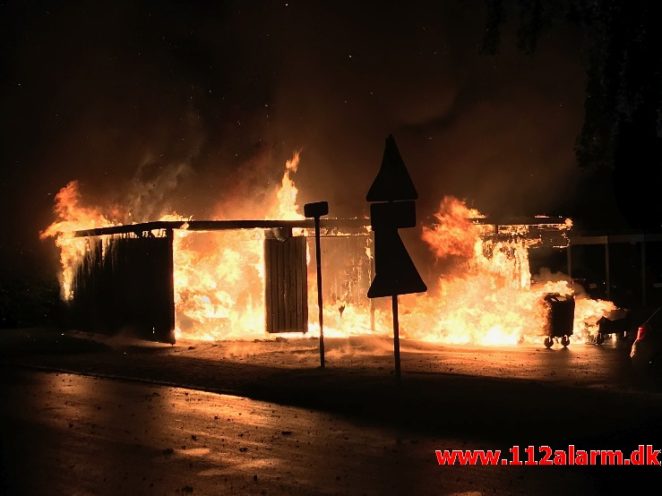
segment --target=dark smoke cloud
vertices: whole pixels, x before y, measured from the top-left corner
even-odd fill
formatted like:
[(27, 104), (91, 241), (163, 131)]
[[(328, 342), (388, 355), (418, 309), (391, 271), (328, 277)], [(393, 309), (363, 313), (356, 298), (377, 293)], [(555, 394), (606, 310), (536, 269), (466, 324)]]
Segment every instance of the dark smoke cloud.
[(0, 4), (2, 23), (2, 166), (0, 185), (7, 229), (14, 235), (2, 239), (3, 259), (34, 259), (44, 254), (36, 233), (51, 221), (52, 196), (71, 179), (80, 179), (85, 196), (99, 202), (125, 202), (130, 195), (137, 215), (149, 217), (166, 208), (202, 217), (240, 185), (244, 193), (249, 182), (264, 187), (278, 180), (284, 162), (295, 149), (303, 149), (298, 181), (304, 200), (328, 199), (335, 214), (354, 215), (366, 212), (364, 196), (380, 162), (384, 136), (394, 132), (419, 191), (421, 216), (432, 214), (443, 193), (468, 198), (474, 206), (497, 215), (562, 211), (574, 183), (574, 142), (581, 123), (584, 80), (577, 34), (560, 28), (546, 34), (533, 57), (516, 52), (513, 26), (504, 26), (503, 53), (492, 57), (479, 54), (485, 23), (484, 2), (237, 2), (121, 1), (104, 2), (12, 2)]

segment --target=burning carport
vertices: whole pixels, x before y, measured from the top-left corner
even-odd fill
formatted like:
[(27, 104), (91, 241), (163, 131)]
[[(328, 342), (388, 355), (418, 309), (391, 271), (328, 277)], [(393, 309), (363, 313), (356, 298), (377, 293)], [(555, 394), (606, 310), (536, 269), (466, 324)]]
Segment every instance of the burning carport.
[[(256, 231), (263, 244), (264, 282), (264, 330), (269, 333), (292, 332), (308, 332), (308, 241), (315, 223), (312, 219), (295, 220), (201, 220), (159, 221), (97, 228), (77, 231), (74, 236), (84, 241), (84, 254), (76, 268), (71, 287), (72, 298), (69, 304), (70, 325), (78, 329), (107, 333), (126, 331), (143, 339), (172, 343), (176, 340), (175, 258), (177, 232), (193, 233), (229, 231)], [(370, 260), (365, 254), (370, 238), (365, 219), (326, 219), (321, 221), (321, 236), (343, 240), (343, 246), (334, 254), (334, 245), (328, 246), (334, 256), (325, 258), (325, 270), (337, 263), (340, 258), (345, 258), (355, 267), (352, 276), (358, 283), (351, 293), (343, 291), (343, 300), (356, 299), (365, 293), (372, 271)], [(337, 298), (343, 270), (327, 270), (331, 275), (328, 281), (330, 299)]]

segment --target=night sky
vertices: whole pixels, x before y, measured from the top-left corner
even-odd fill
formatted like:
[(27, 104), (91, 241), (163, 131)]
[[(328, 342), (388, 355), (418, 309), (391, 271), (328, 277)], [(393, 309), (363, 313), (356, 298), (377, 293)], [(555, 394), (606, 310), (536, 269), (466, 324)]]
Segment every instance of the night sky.
[(70, 180), (79, 179), (85, 196), (98, 203), (123, 201), (138, 190), (145, 195), (143, 216), (150, 218), (169, 208), (201, 218), (243, 178), (261, 187), (278, 180), (284, 161), (297, 149), (303, 150), (298, 180), (304, 201), (327, 199), (335, 215), (366, 214), (365, 194), (379, 165), (386, 135), (393, 132), (419, 192), (419, 220), (431, 215), (443, 194), (454, 194), (493, 215), (529, 215), (539, 213), (568, 213), (579, 175), (573, 148), (582, 124), (585, 83), (582, 34), (567, 24), (544, 31), (532, 56), (516, 49), (516, 16), (506, 19), (498, 55), (481, 54), (487, 9), (483, 1), (403, 2), (244, 2), (116, 1), (0, 2), (2, 136), (0, 175), (3, 221), (1, 251), (3, 268), (50, 268), (54, 272), (51, 243), (38, 241), (38, 231), (52, 221), (53, 195)]

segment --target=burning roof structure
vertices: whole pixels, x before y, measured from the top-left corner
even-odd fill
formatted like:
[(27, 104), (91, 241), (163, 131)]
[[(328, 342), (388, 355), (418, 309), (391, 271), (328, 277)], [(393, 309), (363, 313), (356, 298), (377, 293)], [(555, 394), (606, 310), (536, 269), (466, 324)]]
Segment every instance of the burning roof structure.
[[(73, 307), (74, 325), (107, 332), (137, 327), (139, 336), (172, 342), (176, 339), (251, 339), (265, 337), (265, 331), (317, 333), (317, 323), (307, 310), (316, 300), (316, 289), (310, 284), (312, 220), (303, 218), (293, 177), (300, 162), (298, 153), (286, 163), (281, 180), (259, 205), (244, 210), (250, 218), (224, 218), (217, 220), (195, 220), (173, 213), (142, 223), (121, 222), (131, 216), (117, 214), (117, 206), (106, 208), (85, 204), (74, 181), (62, 189), (56, 199), (56, 222), (42, 232), (42, 237), (54, 237), (60, 251), (62, 296)], [(564, 274), (548, 274), (544, 278), (530, 272), (529, 252), (540, 247), (566, 248), (572, 223), (569, 219), (545, 217), (505, 221), (488, 218), (458, 199), (444, 196), (432, 220), (423, 223), (419, 236), (431, 259), (423, 274), (430, 289), (429, 293), (402, 296), (402, 337), (449, 344), (510, 345), (539, 339), (546, 324), (545, 294), (576, 294), (575, 329), (579, 340), (588, 339), (597, 320), (615, 307), (608, 301), (590, 299)], [(325, 317), (327, 336), (345, 336), (367, 333), (389, 333), (386, 307), (365, 297), (373, 274), (372, 241), (368, 219), (322, 219)]]

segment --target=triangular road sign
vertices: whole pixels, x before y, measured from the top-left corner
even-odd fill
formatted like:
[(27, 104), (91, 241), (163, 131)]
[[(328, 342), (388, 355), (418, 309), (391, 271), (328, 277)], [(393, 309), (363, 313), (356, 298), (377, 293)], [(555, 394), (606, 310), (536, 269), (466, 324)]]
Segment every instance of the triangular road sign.
[(396, 230), (376, 230), (375, 234), (375, 277), (368, 292), (368, 297), (372, 298), (422, 292), (428, 291), (426, 287)]
[(419, 197), (392, 135), (389, 135), (386, 141), (381, 167), (366, 197), (368, 202), (393, 201), (415, 200)]

